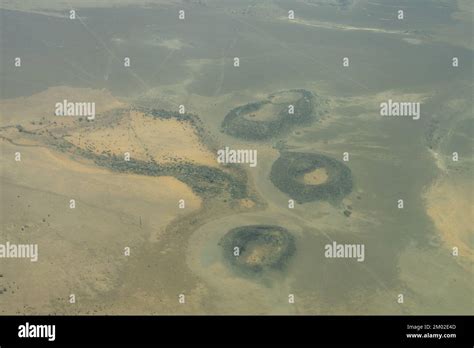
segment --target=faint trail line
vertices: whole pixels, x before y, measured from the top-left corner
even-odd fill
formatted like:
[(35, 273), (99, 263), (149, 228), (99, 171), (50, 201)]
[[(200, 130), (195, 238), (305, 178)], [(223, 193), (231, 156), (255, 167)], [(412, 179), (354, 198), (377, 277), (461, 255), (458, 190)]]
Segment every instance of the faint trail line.
[[(124, 64), (99, 36), (93, 32), (80, 16), (76, 14), (77, 17), (80, 22), (87, 31), (95, 38), (97, 42), (99, 42), (109, 55), (113, 57), (119, 64)], [(127, 71), (134, 77), (145, 90), (148, 90), (152, 88), (137, 74), (134, 71), (131, 67), (127, 67)]]
[(226, 64), (227, 54), (235, 45), (237, 41), (238, 37), (237, 34), (234, 39), (229, 45), (227, 49), (223, 49), (223, 51), (221, 59), (221, 77), (216, 86), (216, 89), (214, 93), (214, 97), (220, 94), (220, 92), (223, 86), (224, 78), (225, 80), (225, 74)]
[(148, 147), (147, 149), (146, 145), (138, 135), (134, 127), (133, 126), (131, 112), (132, 112), (132, 108), (130, 108), (129, 113), (129, 126), (128, 130), (132, 132), (137, 141), (142, 148), (146, 157), (147, 157), (150, 162), (155, 162), (155, 161), (153, 157), (149, 152)]
[(163, 68), (165, 63), (170, 59), (173, 54), (174, 54), (175, 50), (171, 50), (161, 62), (157, 67), (157, 68), (155, 72), (152, 76), (152, 78), (153, 78), (159, 74)]

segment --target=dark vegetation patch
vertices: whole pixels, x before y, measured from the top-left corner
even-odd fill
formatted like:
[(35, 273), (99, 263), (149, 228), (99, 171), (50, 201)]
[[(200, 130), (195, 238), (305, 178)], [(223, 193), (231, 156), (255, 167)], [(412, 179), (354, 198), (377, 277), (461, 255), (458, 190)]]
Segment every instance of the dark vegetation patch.
[[(271, 95), (265, 100), (251, 103), (232, 109), (225, 117), (221, 127), (223, 132), (233, 136), (247, 140), (264, 140), (276, 137), (280, 135), (288, 133), (294, 126), (310, 124), (321, 111), (318, 107), (318, 101), (312, 93), (303, 89), (297, 89), (278, 93)], [(279, 106), (279, 111), (275, 118), (265, 121), (248, 119), (246, 115), (256, 112), (267, 104), (271, 104)], [(281, 103), (274, 103), (272, 99), (282, 93), (296, 93), (301, 93), (301, 98), (289, 102)], [(294, 114), (289, 114), (288, 105), (294, 105)]]
[(247, 193), (246, 180), (242, 180), (237, 178), (233, 175), (226, 173), (219, 169), (185, 162), (158, 164), (155, 162), (149, 162), (134, 160), (124, 161), (122, 157), (113, 156), (100, 156), (94, 155), (93, 160), (97, 165), (108, 168), (114, 171), (128, 173), (151, 176), (172, 176), (189, 185), (196, 194), (202, 197), (212, 197), (220, 194), (224, 191), (228, 191), (231, 197), (235, 199), (247, 198)]
[[(176, 160), (169, 163), (159, 164), (154, 161), (144, 161), (132, 159), (125, 161), (123, 157), (106, 152), (99, 155), (88, 149), (83, 149), (76, 146), (62, 138), (55, 138), (50, 144), (64, 152), (69, 152), (73, 154), (93, 161), (98, 165), (117, 172), (151, 176), (172, 176), (190, 186), (194, 193), (203, 198), (208, 198), (227, 193), (233, 199), (237, 199), (248, 198), (247, 181), (247, 177), (245, 171), (237, 169), (229, 169), (229, 173), (220, 169)], [(160, 110), (141, 108), (135, 108), (140, 111), (149, 116), (155, 118), (167, 119), (174, 118), (181, 122), (191, 123), (201, 140), (208, 140), (205, 144), (209, 147), (209, 138), (197, 115)]]
[(203, 136), (207, 134), (200, 119), (198, 115), (189, 113), (180, 114), (180, 113), (176, 111), (172, 111), (161, 109), (153, 109), (142, 107), (136, 107), (132, 108), (135, 110), (143, 113), (147, 116), (152, 117), (156, 119), (175, 119), (180, 122), (185, 122), (191, 124), (195, 130), (198, 135)]
[[(299, 203), (303, 203), (318, 200), (323, 200), (331, 202), (336, 202), (340, 200), (351, 192), (353, 187), (351, 170), (345, 164), (332, 158), (318, 154), (290, 152), (281, 152), (280, 157), (274, 162), (271, 169), (270, 178), (273, 184), (283, 192)], [(318, 168), (325, 168), (329, 177), (326, 182), (318, 185), (312, 185), (301, 182), (302, 176)]]
[[(289, 231), (282, 227), (271, 225), (250, 225), (248, 226), (243, 226), (232, 229), (220, 240), (219, 244), (223, 249), (224, 257), (230, 264), (234, 270), (244, 275), (248, 275), (253, 276), (268, 271), (282, 271), (296, 250), (294, 238)], [(239, 250), (239, 255), (235, 256), (235, 250), (236, 246)]]

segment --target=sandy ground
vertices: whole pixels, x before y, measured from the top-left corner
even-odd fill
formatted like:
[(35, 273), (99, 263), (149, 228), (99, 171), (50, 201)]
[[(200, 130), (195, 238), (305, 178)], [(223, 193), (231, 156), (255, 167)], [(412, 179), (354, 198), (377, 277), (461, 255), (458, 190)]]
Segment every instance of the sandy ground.
[[(58, 86), (52, 87), (28, 97), (23, 97), (0, 100), (0, 126), (12, 124), (20, 124), (29, 130), (40, 128), (39, 122), (55, 121), (58, 124), (69, 124), (75, 121), (75, 117), (59, 117), (54, 115), (55, 111), (55, 104), (61, 102), (65, 99), (69, 102), (95, 102), (95, 109), (96, 115), (100, 114), (112, 109), (125, 106), (125, 103), (112, 96), (106, 89), (76, 88), (65, 86)], [(34, 126), (31, 122), (35, 122)]]
[(271, 104), (264, 104), (266, 105), (262, 105), (260, 109), (254, 112), (249, 113), (244, 115), (243, 117), (250, 120), (257, 121), (267, 121), (274, 120), (278, 118), (278, 114), (281, 110), (281, 106), (279, 106)]
[(427, 213), (433, 221), (445, 246), (452, 252), (452, 247), (458, 247), (459, 251), (459, 255), (456, 259), (468, 270), (472, 270), (472, 263), (474, 260), (474, 255), (472, 249), (472, 238), (474, 231), (472, 224), (472, 219), (474, 210), (472, 181), (466, 179), (456, 178), (446, 176), (437, 180), (428, 190), (425, 195)]
[(181, 122), (175, 119), (156, 119), (136, 111), (131, 111), (113, 127), (107, 126), (91, 129), (78, 129), (64, 138), (78, 147), (89, 149), (98, 154), (106, 152), (122, 157), (126, 151), (132, 158), (145, 161), (153, 160), (159, 163), (166, 163), (172, 160), (180, 160), (210, 166), (218, 166), (215, 155), (206, 149), (200, 141), (191, 124), (186, 122)]
[[(0, 236), (13, 242), (37, 242), (40, 246), (40, 261), (36, 263), (7, 260), (6, 267), (1, 270), (0, 286), (7, 290), (0, 295), (0, 313), (90, 313), (124, 314), (163, 313), (269, 313), (306, 312), (317, 313), (324, 299), (317, 296), (297, 296), (297, 306), (288, 307), (287, 294), (293, 290), (286, 280), (273, 288), (236, 277), (221, 263), (210, 264), (208, 274), (199, 275), (204, 283), (197, 281), (189, 271), (200, 259), (200, 238), (188, 241), (191, 231), (199, 227), (197, 212), (201, 202), (186, 185), (172, 178), (150, 178), (115, 173), (74, 161), (46, 149), (35, 147), (18, 147), (2, 141), (2, 227)], [(78, 143), (88, 148), (101, 147), (119, 153), (132, 146), (131, 157), (155, 158), (164, 162), (170, 152), (179, 153), (182, 145), (193, 148), (192, 160), (211, 165), (190, 131), (181, 123), (150, 119), (134, 113), (114, 127), (110, 141), (102, 130), (78, 130), (72, 118), (64, 118), (56, 125)], [(427, 209), (444, 240), (451, 238), (438, 253), (449, 255), (452, 243), (471, 245), (464, 239), (473, 233), (465, 218), (472, 215), (472, 204), (463, 191), (450, 196), (451, 188), (442, 183), (439, 189), (432, 188), (427, 195)], [(55, 102), (64, 99), (66, 87), (57, 87), (31, 97), (1, 102), (0, 110), (10, 110), (7, 114), (0, 114), (0, 125), (20, 123), (32, 130), (39, 130), (38, 120), (55, 121), (52, 111)], [(439, 255), (420, 256), (417, 250), (401, 261), (402, 281), (423, 281), (423, 288), (437, 293), (429, 299), (442, 300), (451, 295), (453, 304), (440, 307), (436, 302), (424, 302), (427, 294), (422, 294), (418, 309), (439, 307), (441, 312), (452, 313), (456, 299), (449, 290), (438, 293), (440, 286), (433, 286), (432, 280), (453, 270), (435, 262)], [(111, 6), (111, 1), (59, 1), (30, 1), (20, 2), (5, 1), (1, 7), (14, 8), (51, 15), (62, 16), (72, 7)], [(187, 109), (209, 118), (208, 128), (229, 110), (228, 106), (255, 99), (243, 92), (234, 100), (227, 95), (221, 99), (192, 96)], [(341, 99), (349, 106), (359, 105), (378, 113), (380, 102), (396, 95), (406, 101), (423, 101), (424, 95), (387, 91), (374, 95)], [(202, 58), (191, 60), (188, 67), (195, 74), (184, 81), (172, 96), (161, 91), (177, 86), (168, 85), (150, 93), (150, 99), (156, 102), (156, 97), (172, 104), (199, 74), (202, 67), (219, 60)], [(387, 314), (387, 290), (375, 296), (363, 292), (354, 302), (338, 306), (333, 312), (345, 314), (359, 308), (361, 313), (368, 313), (367, 302), (381, 303), (376, 313)], [(69, 97), (95, 98), (98, 112), (104, 112), (124, 105), (106, 92), (71, 89)], [(360, 28), (324, 22), (294, 24), (335, 30), (368, 31), (377, 35), (379, 28)], [(341, 218), (323, 205), (317, 214), (328, 215), (328, 219), (318, 223), (319, 228), (332, 228)], [(203, 306), (201, 302), (206, 296), (220, 306), (217, 310)], [(76, 293), (78, 302), (74, 310), (67, 302), (67, 295)], [(186, 292), (187, 306), (178, 307), (177, 294)], [(165, 232), (171, 221), (180, 223), (185, 220), (184, 227)], [(74, 212), (68, 209), (68, 200), (76, 196), (78, 205)], [(176, 40), (161, 43), (170, 50), (181, 46)], [(225, 289), (217, 298), (208, 294), (211, 287)], [(177, 199), (186, 199), (186, 211), (177, 210)], [(375, 118), (364, 110), (354, 117), (361, 119)], [(400, 308), (393, 300), (388, 313), (400, 313)], [(22, 163), (13, 161), (14, 151), (22, 151)], [(225, 106), (222, 112), (216, 114), (212, 106), (215, 102)], [(240, 206), (250, 208), (255, 204), (249, 200), (241, 200)], [(127, 258), (123, 254), (124, 245), (131, 247), (131, 256)], [(388, 299), (394, 299), (399, 289), (389, 289)], [(199, 245), (188, 256), (186, 247), (195, 243)], [(357, 211), (343, 223), (353, 225)], [(216, 87), (216, 96), (222, 89), (223, 75)], [(123, 0), (113, 5), (132, 4), (132, 0)], [(460, 248), (460, 263), (468, 250)], [(39, 143), (22, 138), (28, 146)], [(421, 265), (419, 272), (412, 272), (413, 265)], [(153, 6), (160, 1), (146, 1), (146, 5)], [(469, 294), (462, 292), (458, 298), (468, 298)], [(182, 264), (187, 256), (189, 268)], [(372, 223), (378, 223), (378, 217), (374, 215)], [(103, 99), (103, 110), (98, 104)]]
[[(22, 259), (5, 259), (2, 263), (0, 284), (7, 290), (0, 295), (0, 313), (37, 313), (48, 314), (57, 311), (67, 313), (73, 311), (67, 302), (70, 293), (76, 294), (78, 305), (87, 299), (96, 305), (102, 301), (97, 298), (117, 287), (120, 275), (129, 260), (124, 255), (124, 247), (131, 247), (131, 257), (140, 255), (142, 246), (151, 243), (160, 243), (161, 237), (167, 225), (179, 216), (199, 209), (201, 202), (186, 185), (172, 177), (148, 177), (113, 173), (106, 170), (74, 161), (63, 155), (42, 147), (28, 147), (16, 146), (2, 140), (1, 148), (2, 226), (0, 235), (2, 240), (14, 243), (36, 243), (39, 249), (39, 259), (37, 263)], [(14, 154), (19, 150), (22, 155), (22, 162), (14, 162)], [(186, 210), (178, 209), (179, 199), (185, 199)], [(69, 199), (76, 199), (76, 209), (69, 209)], [(88, 313), (94, 306), (83, 306), (79, 312)], [(160, 311), (160, 302), (155, 304), (155, 310)], [(121, 306), (114, 306), (115, 310), (120, 311)], [(123, 306), (128, 306), (125, 300)]]
[[(2, 226), (0, 240), (15, 243), (37, 243), (39, 248), (39, 262), (7, 259), (0, 273), (0, 302), (9, 304), (0, 307), (0, 314), (55, 314), (144, 314), (204, 313), (212, 310), (202, 303), (210, 289), (191, 273), (185, 262), (185, 248), (189, 236), (201, 217), (205, 219), (225, 209), (217, 202), (218, 207), (209, 208), (183, 183), (172, 177), (150, 177), (116, 173), (96, 166), (86, 159), (59, 152), (49, 145), (53, 138), (65, 138), (79, 147), (99, 153), (105, 152), (118, 154), (129, 151), (132, 158), (165, 162), (173, 159), (217, 167), (214, 155), (205, 148), (191, 124), (173, 119), (158, 119), (130, 110), (129, 106), (101, 90), (56, 87), (28, 97), (2, 101), (1, 128), (1, 148)], [(53, 115), (54, 104), (64, 99), (96, 102), (98, 115), (93, 122), (80, 121), (75, 117), (58, 117)], [(242, 199), (239, 204), (244, 210), (256, 205), (251, 199)], [(186, 305), (178, 304), (178, 296), (181, 292), (186, 294)], [(68, 302), (69, 294), (76, 294), (77, 302), (73, 305)], [(69, 199), (76, 199), (76, 209), (69, 209)], [(21, 153), (21, 163), (14, 160), (16, 151)], [(185, 199), (185, 209), (180, 209), (178, 205), (181, 199)], [(123, 255), (126, 247), (131, 249), (130, 256)]]
[[(108, 91), (86, 88), (75, 88), (63, 86), (51, 88), (28, 97), (13, 98), (0, 101), (0, 117), (1, 135), (19, 144), (31, 145), (41, 143), (44, 139), (29, 139), (12, 126), (21, 125), (26, 132), (34, 132), (38, 135), (62, 137), (76, 146), (100, 154), (104, 153), (114, 154), (122, 158), (127, 151), (131, 158), (145, 161), (154, 160), (159, 163), (165, 163), (175, 159), (210, 166), (217, 166), (216, 157), (202, 144), (191, 123), (174, 119), (157, 119), (136, 111), (128, 111), (129, 106), (124, 102), (113, 97)], [(74, 117), (54, 116), (55, 104), (66, 99), (69, 102), (96, 102), (96, 120), (88, 123), (84, 118)], [(114, 110), (125, 110), (119, 112), (113, 116)]]
[[(204, 203), (188, 186), (172, 177), (150, 177), (117, 173), (95, 166), (89, 160), (59, 152), (49, 145), (51, 138), (65, 138), (80, 147), (99, 153), (103, 151), (119, 155), (127, 150), (133, 158), (163, 162), (176, 159), (212, 166), (217, 166), (214, 155), (203, 145), (191, 124), (171, 119), (158, 119), (130, 110), (127, 104), (116, 99), (105, 91), (64, 87), (56, 87), (28, 97), (2, 101), (1, 151), (2, 223), (0, 240), (15, 243), (36, 243), (39, 249), (39, 262), (7, 259), (1, 269), (0, 286), (0, 313), (9, 314), (144, 314), (204, 313), (202, 300), (208, 293), (208, 287), (193, 276), (186, 265), (184, 252), (188, 236), (200, 217), (215, 214), (219, 209), (209, 209), (203, 213)], [(53, 115), (54, 104), (62, 99), (96, 101), (98, 114), (94, 122), (79, 121), (76, 117), (58, 117)], [(244, 199), (238, 202), (243, 209), (256, 205), (252, 200)], [(186, 293), (186, 305), (181, 305), (177, 300), (180, 293)], [(73, 305), (68, 302), (69, 294), (76, 294), (77, 302)], [(69, 209), (69, 199), (76, 199), (76, 209)], [(21, 153), (21, 163), (14, 160), (16, 151)], [(185, 209), (178, 208), (180, 199), (185, 200)], [(123, 255), (126, 247), (131, 249), (130, 256)], [(23, 126), (23, 131), (18, 131), (17, 124)]]
[(275, 93), (275, 94), (271, 100), (273, 104), (289, 104), (295, 101), (296, 101), (302, 97), (302, 93), (296, 92), (285, 91), (282, 93)]
[(328, 176), (327, 172), (325, 168), (319, 168), (315, 170), (305, 174), (303, 179), (304, 183), (311, 185), (318, 185), (322, 184), (326, 182), (328, 178)]

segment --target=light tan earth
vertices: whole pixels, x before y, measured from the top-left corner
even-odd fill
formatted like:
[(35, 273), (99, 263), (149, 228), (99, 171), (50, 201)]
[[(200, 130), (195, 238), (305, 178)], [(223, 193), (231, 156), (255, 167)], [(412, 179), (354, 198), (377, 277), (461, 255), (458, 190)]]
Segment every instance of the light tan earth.
[[(2, 262), (1, 276), (0, 314), (55, 314), (87, 314), (194, 313), (203, 311), (200, 302), (208, 290), (190, 275), (185, 263), (183, 244), (188, 224), (184, 218), (203, 209), (203, 201), (187, 185), (173, 177), (154, 177), (117, 173), (97, 166), (88, 159), (59, 151), (51, 140), (57, 138), (67, 139), (76, 146), (99, 154), (104, 150), (118, 155), (129, 148), (133, 158), (166, 162), (172, 158), (216, 167), (215, 157), (205, 148), (192, 124), (171, 119), (156, 119), (137, 111), (131, 111), (126, 103), (113, 98), (107, 91), (65, 87), (55, 87), (26, 98), (3, 100), (1, 106), (1, 176), (2, 224), (0, 239), (12, 243), (39, 244), (39, 261), (7, 259)], [(53, 115), (55, 103), (64, 99), (96, 102), (97, 117), (93, 122), (79, 121), (77, 117), (59, 117)], [(183, 221), (179, 231), (167, 236), (165, 232), (175, 221)], [(186, 293), (188, 305), (180, 307), (176, 298), (180, 292)], [(252, 200), (244, 199), (238, 203), (244, 208), (255, 204)], [(77, 296), (75, 305), (68, 302), (70, 294)], [(69, 209), (70, 199), (75, 199), (76, 208)], [(185, 209), (178, 208), (180, 199), (185, 200)], [(15, 161), (16, 152), (21, 152), (21, 161)], [(182, 276), (176, 281), (170, 280), (176, 273)], [(130, 256), (124, 256), (126, 247), (130, 248)], [(17, 123), (22, 126), (23, 132), (16, 128)]]
[[(21, 124), (26, 130), (33, 130), (41, 128), (48, 122), (57, 122), (56, 126), (65, 125), (70, 125), (76, 121), (76, 117), (64, 117), (55, 116), (55, 104), (66, 99), (69, 102), (95, 102), (95, 109), (96, 115), (117, 108), (125, 106), (127, 104), (112, 96), (110, 92), (104, 89), (76, 88), (65, 86), (58, 86), (56, 87), (51, 87), (45, 90), (27, 97), (22, 97), (0, 100), (0, 126), (12, 124)], [(41, 126), (39, 122), (45, 122)], [(34, 126), (31, 122), (35, 122)]]
[(273, 104), (289, 104), (293, 102), (294, 102), (302, 97), (302, 94), (298, 92), (292, 92), (287, 91), (279, 93), (278, 93), (273, 96), (274, 97), (270, 99)]
[(65, 139), (79, 147), (91, 150), (98, 155), (105, 151), (123, 158), (127, 151), (131, 158), (144, 161), (153, 160), (159, 164), (168, 163), (174, 159), (215, 167), (218, 165), (214, 154), (204, 147), (194, 129), (190, 123), (173, 119), (160, 119), (147, 116), (142, 112), (136, 111), (127, 111), (124, 117), (119, 120), (117, 124), (112, 127), (105, 125), (101, 128), (95, 129), (80, 129), (67, 135)]
[(328, 178), (328, 174), (326, 169), (324, 168), (318, 168), (306, 174), (305, 174), (303, 178), (304, 183), (310, 185), (318, 185), (322, 184), (326, 182)]
[[(35, 137), (28, 137), (18, 131), (15, 125), (21, 125), (25, 132), (33, 132), (37, 135), (47, 137), (51, 135), (62, 138), (82, 149), (91, 151), (99, 155), (105, 153), (123, 157), (127, 151), (132, 159), (147, 161), (153, 160), (159, 163), (168, 163), (173, 160), (180, 160), (204, 165), (217, 167), (216, 156), (204, 146), (191, 123), (174, 119), (166, 119), (154, 118), (138, 111), (128, 110), (130, 106), (125, 102), (114, 98), (107, 90), (98, 90), (87, 88), (75, 88), (62, 86), (51, 88), (28, 97), (13, 98), (0, 101), (0, 126), (4, 127), (0, 132), (0, 136), (11, 140), (18, 144), (32, 145), (41, 143), (46, 139)], [(55, 104), (64, 100), (71, 102), (94, 102), (96, 106), (96, 120), (88, 122), (85, 117), (55, 116)]]
[[(201, 207), (201, 201), (188, 186), (172, 177), (150, 177), (115, 173), (69, 159), (67, 156), (42, 147), (19, 147), (2, 140), (1, 149), (2, 223), (1, 240), (16, 243), (38, 244), (39, 258), (36, 263), (28, 260), (5, 259), (2, 263), (2, 282), (8, 291), (0, 295), (0, 313), (35, 313), (50, 314), (60, 307), (66, 313), (75, 311), (66, 304), (70, 294), (76, 294), (78, 305), (115, 288), (123, 268), (129, 260), (124, 255), (124, 247), (131, 247), (131, 258), (140, 254), (141, 246), (159, 241), (166, 226), (178, 216), (195, 211)], [(186, 213), (177, 208), (180, 198), (186, 201)], [(13, 153), (21, 150), (22, 162), (15, 162)], [(69, 209), (69, 199), (76, 199), (76, 209)], [(92, 310), (93, 305), (82, 310)]]
[(281, 106), (279, 106), (268, 103), (261, 106), (262, 107), (258, 110), (244, 115), (244, 118), (255, 121), (266, 121), (273, 120), (278, 118), (278, 115), (281, 110)]
[(245, 259), (245, 263), (252, 265), (260, 264), (263, 262), (267, 255), (274, 251), (271, 246), (267, 245), (256, 245), (252, 248), (251, 246), (251, 250), (248, 254)]
[(242, 199), (239, 201), (239, 205), (244, 208), (251, 208), (255, 206), (255, 202), (249, 199)]
[(474, 257), (471, 238), (474, 234), (472, 219), (474, 211), (472, 181), (466, 179), (444, 176), (437, 180), (427, 191), (425, 195), (427, 213), (433, 221), (446, 248), (452, 253), (452, 248), (457, 247), (459, 251), (459, 256), (455, 258), (468, 270), (472, 272), (472, 264)]
[[(268, 99), (272, 102), (262, 105), (259, 110), (249, 113), (244, 115), (244, 118), (255, 121), (269, 121), (277, 119), (282, 111), (284, 112), (288, 110), (288, 106), (296, 101), (301, 98), (301, 93), (295, 92), (282, 92), (276, 94)], [(288, 117), (292, 117), (289, 114)]]

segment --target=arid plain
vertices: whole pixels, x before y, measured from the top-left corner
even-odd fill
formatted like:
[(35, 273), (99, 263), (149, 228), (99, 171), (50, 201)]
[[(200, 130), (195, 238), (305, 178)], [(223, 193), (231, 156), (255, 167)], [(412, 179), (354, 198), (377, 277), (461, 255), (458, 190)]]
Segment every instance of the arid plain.
[[(472, 114), (472, 39), (462, 30), (472, 25), (467, 1), (404, 2), (401, 7), (412, 16), (400, 23), (387, 1), (314, 1), (234, 2), (204, 1), (176, 2), (81, 2), (45, 1), (40, 5), (5, 1), (2, 5), (2, 74), (0, 107), (1, 175), (1, 220), (0, 243), (38, 244), (38, 260), (0, 258), (0, 314), (472, 314), (473, 121)], [(421, 103), (421, 119), (380, 117), (379, 106), (388, 99)], [(55, 115), (56, 102), (95, 102), (95, 119)], [(244, 163), (218, 163), (217, 151), (226, 147), (255, 151), (259, 157), (254, 167)], [(328, 258), (324, 248), (334, 242), (365, 246), (364, 260)], [(229, 231), (245, 226), (254, 228), (253, 238), (245, 231), (233, 237), (244, 262), (235, 266), (224, 248)], [(77, 11), (76, 20), (68, 19), (71, 4)], [(297, 19), (288, 21), (288, 9), (294, 9)], [(459, 57), (460, 66), (451, 67), (452, 56)], [(296, 117), (289, 117), (288, 105), (295, 106)], [(14, 67), (15, 57), (22, 56), (21, 67)], [(342, 65), (345, 56), (351, 57), (349, 68)], [(180, 22), (179, 11), (184, 10), (187, 18)], [(124, 66), (124, 57), (130, 57), (130, 66)]]

